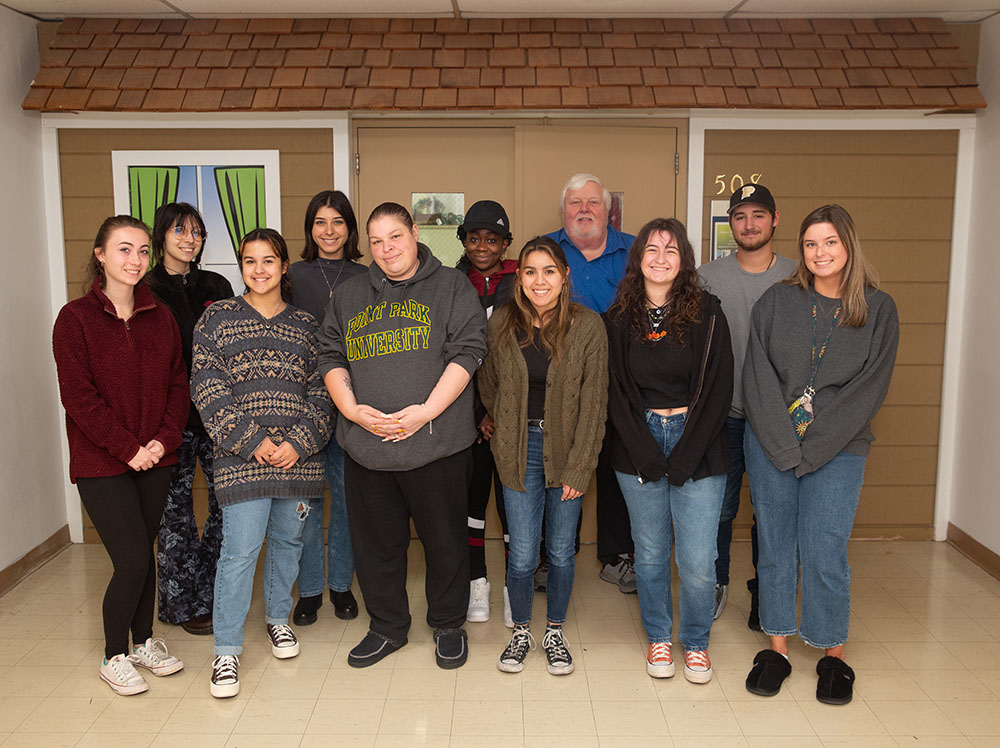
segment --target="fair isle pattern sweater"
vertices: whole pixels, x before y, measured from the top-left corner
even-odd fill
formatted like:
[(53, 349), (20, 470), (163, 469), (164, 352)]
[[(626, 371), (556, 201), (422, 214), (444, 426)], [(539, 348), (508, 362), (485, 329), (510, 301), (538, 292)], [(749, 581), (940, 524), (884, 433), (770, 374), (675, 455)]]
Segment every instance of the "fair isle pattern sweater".
[[(317, 370), (316, 320), (309, 314), (290, 305), (273, 317), (266, 320), (240, 296), (211, 304), (199, 321), (194, 331), (191, 394), (214, 445), (215, 490), (220, 506), (261, 498), (311, 499), (323, 495), (325, 457), (321, 451), (329, 441), (333, 405)], [(277, 445), (288, 440), (299, 454), (299, 461), (288, 471), (257, 463), (252, 455), (267, 436)]]

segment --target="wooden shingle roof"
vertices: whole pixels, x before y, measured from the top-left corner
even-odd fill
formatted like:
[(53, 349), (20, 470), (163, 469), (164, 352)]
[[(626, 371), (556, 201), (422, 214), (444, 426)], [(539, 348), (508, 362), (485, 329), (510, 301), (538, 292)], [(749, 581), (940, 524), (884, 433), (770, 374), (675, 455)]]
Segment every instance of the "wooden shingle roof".
[(315, 110), (472, 110), (709, 108), (822, 110), (851, 109), (905, 109), (964, 111), (987, 106), (945, 23), (939, 19), (526, 19), (118, 19), (92, 18), (63, 20), (22, 105), (27, 110), (182, 112)]

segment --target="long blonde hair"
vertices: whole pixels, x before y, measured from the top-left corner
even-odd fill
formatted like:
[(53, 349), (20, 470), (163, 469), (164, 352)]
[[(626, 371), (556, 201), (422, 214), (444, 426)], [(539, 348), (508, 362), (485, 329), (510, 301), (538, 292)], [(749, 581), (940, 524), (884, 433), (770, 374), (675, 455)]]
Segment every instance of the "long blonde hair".
[[(502, 344), (512, 342), (524, 349), (532, 344), (535, 322), (539, 322), (539, 335), (542, 345), (552, 361), (558, 360), (565, 350), (566, 337), (580, 306), (570, 300), (569, 268), (564, 251), (553, 239), (543, 236), (537, 236), (526, 243), (519, 254), (516, 290), (512, 299), (505, 307), (508, 313), (498, 332), (498, 341)], [(524, 260), (529, 253), (542, 251), (552, 258), (563, 280), (562, 287), (555, 306), (540, 319), (532, 304), (525, 294), (521, 284)]]
[(815, 275), (807, 268), (804, 258), (804, 234), (810, 226), (820, 223), (829, 223), (834, 226), (848, 255), (840, 291), (844, 312), (839, 323), (841, 326), (862, 327), (867, 320), (868, 306), (866, 298), (866, 289), (879, 287), (879, 274), (863, 254), (854, 222), (847, 210), (835, 203), (816, 208), (803, 219), (798, 236), (799, 259), (795, 272), (783, 282), (809, 290), (813, 285)]

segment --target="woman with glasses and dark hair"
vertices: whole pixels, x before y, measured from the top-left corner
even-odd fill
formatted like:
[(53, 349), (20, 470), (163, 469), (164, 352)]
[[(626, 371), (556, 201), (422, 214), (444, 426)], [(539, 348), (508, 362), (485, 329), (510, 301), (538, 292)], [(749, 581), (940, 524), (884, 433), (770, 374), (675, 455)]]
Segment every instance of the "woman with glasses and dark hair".
[(680, 620), (677, 634), (684, 649), (684, 676), (692, 683), (709, 683), (713, 674), (707, 650), (715, 606), (715, 567), (718, 525), (729, 462), (727, 418), (732, 399), (733, 361), (728, 325), (719, 300), (701, 287), (691, 245), (680, 220), (658, 218), (644, 225), (630, 250), (625, 275), (619, 286), (615, 302), (605, 314), (610, 349), (609, 436), (613, 466), (628, 509), (635, 546), (635, 569), (641, 617), (648, 641), (646, 671), (653, 678), (667, 678), (675, 675), (671, 639), (673, 616), (669, 559), (673, 547), (680, 578)]
[[(811, 212), (802, 222), (798, 237), (799, 261), (794, 275), (766, 290), (753, 308), (748, 351), (743, 373), (743, 388), (748, 422), (744, 440), (747, 468), (758, 527), (761, 628), (770, 638), (770, 648), (757, 653), (745, 685), (751, 693), (773, 697), (791, 671), (787, 638), (797, 633), (805, 644), (825, 651), (816, 668), (818, 676), (816, 696), (820, 702), (838, 705), (852, 701), (854, 673), (844, 660), (850, 613), (850, 573), (848, 545), (864, 477), (865, 463), (873, 437), (870, 424), (887, 395), (898, 343), (899, 325), (894, 299), (878, 288), (878, 275), (862, 253), (854, 221), (840, 205), (825, 205)], [(801, 581), (801, 623), (797, 619), (797, 593)]]
[[(323, 536), (323, 495), (315, 499), (303, 533), (303, 549), (299, 567), (298, 586), (299, 598), (292, 616), (296, 625), (310, 625), (318, 619), (318, 609), (322, 606), (324, 587), (328, 588), (336, 617), (353, 620), (358, 614), (358, 604), (351, 590), (354, 573), (354, 564), (344, 491), (344, 451), (332, 436), (325, 452), (325, 471), (331, 499), (326, 549)], [(292, 284), (292, 304), (314, 316), (318, 324), (322, 324), (328, 307), (341, 284), (350, 278), (366, 272), (368, 268), (356, 261), (361, 257), (358, 228), (355, 214), (348, 198), (340, 191), (326, 190), (314, 195), (306, 209), (304, 233), (306, 238), (301, 261), (290, 266), (289, 274)]]
[[(222, 516), (215, 496), (212, 446), (195, 405), (191, 402), (157, 542), (158, 580), (158, 617), (162, 622), (181, 625), (189, 634), (211, 635), (215, 571), (222, 539)], [(201, 269), (199, 261), (207, 235), (204, 222), (197, 209), (186, 203), (169, 203), (158, 208), (155, 214), (152, 241), (153, 268), (148, 277), (150, 287), (172, 312), (180, 330), (184, 360), (189, 372), (191, 367), (193, 330), (202, 313), (212, 302), (234, 296), (230, 282), (220, 274)], [(200, 539), (193, 509), (192, 490), (196, 466), (200, 462), (208, 490), (208, 515)]]

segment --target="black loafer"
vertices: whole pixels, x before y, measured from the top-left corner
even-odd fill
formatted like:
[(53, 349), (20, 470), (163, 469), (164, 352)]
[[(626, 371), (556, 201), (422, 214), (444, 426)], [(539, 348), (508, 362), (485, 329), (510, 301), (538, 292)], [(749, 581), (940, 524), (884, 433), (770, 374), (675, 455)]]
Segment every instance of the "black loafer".
[(195, 635), (209, 635), (213, 634), (213, 618), (212, 613), (207, 613), (183, 622), (181, 625), (185, 632)]
[(348, 653), (348, 663), (351, 667), (364, 668), (375, 664), (405, 645), (408, 640), (396, 641), (374, 631), (369, 630), (364, 639)]
[(316, 622), (318, 618), (317, 612), (323, 603), (322, 595), (315, 595), (317, 596), (301, 597), (298, 601), (293, 612), (293, 623), (297, 626), (305, 626), (310, 625)]
[(754, 665), (746, 679), (746, 689), (751, 693), (762, 696), (774, 696), (779, 692), (782, 684), (791, 672), (791, 666), (787, 659), (779, 653), (769, 649), (759, 651), (754, 659)]
[(459, 628), (439, 628), (434, 630), (434, 639), (436, 644), (435, 653), (436, 664), (442, 669), (454, 669), (463, 666), (467, 659), (468, 651), (466, 630)]
[(334, 608), (336, 617), (346, 620), (350, 620), (358, 617), (358, 604), (351, 590), (340, 592), (330, 590), (330, 598)]
[(825, 656), (818, 661), (816, 668), (818, 676), (816, 699), (823, 703), (833, 705), (844, 705), (851, 702), (853, 695), (853, 686), (855, 675), (851, 667), (841, 659), (830, 656)]

